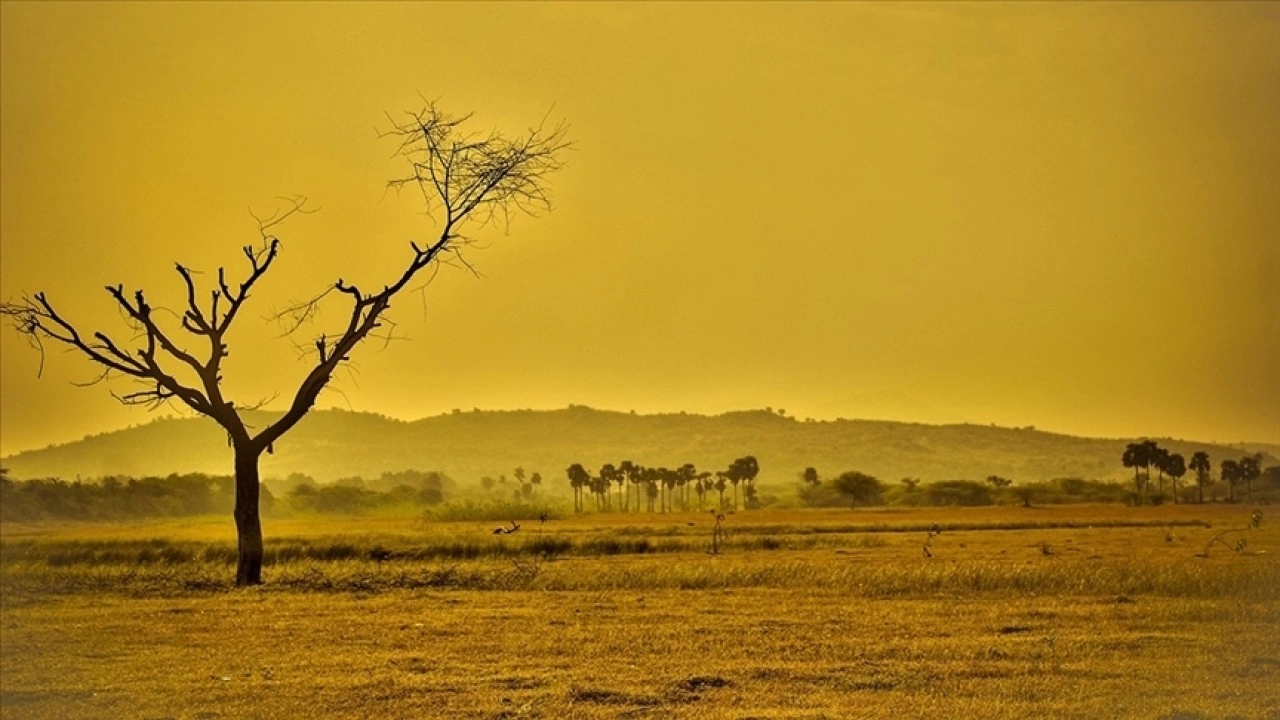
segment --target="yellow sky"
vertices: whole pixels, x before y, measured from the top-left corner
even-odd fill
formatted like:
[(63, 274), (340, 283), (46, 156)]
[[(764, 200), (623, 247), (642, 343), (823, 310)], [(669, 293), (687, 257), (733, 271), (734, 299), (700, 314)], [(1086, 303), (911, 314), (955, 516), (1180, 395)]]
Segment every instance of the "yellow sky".
[[(227, 385), (243, 403), (293, 390), (306, 368), (260, 317), (337, 279), (380, 284), (404, 262), (407, 242), (434, 232), (410, 197), (384, 196), (383, 183), (399, 170), (377, 132), (390, 112), (418, 107), (420, 93), (455, 111), (474, 110), (482, 126), (520, 130), (550, 113), (571, 123), (576, 149), (555, 181), (556, 211), (538, 220), (521, 219), (473, 257), (485, 278), (447, 271), (425, 296), (402, 299), (394, 314), (407, 341), (357, 353), (357, 370), (320, 402), (410, 418), (462, 408), (562, 407), (572, 403), (639, 412), (784, 407), (790, 414), (1031, 425), (1076, 434), (1280, 441), (1280, 4), (701, 4), (111, 5), (3, 3), (0, 54), (0, 295), (45, 289), (66, 313), (103, 329), (120, 327), (102, 285), (145, 286), (156, 303), (181, 301), (173, 260), (211, 271), (255, 238), (248, 209), (267, 210), (276, 195), (306, 194), (322, 211), (282, 227), (285, 251), (233, 338)], [(55, 351), (37, 382), (37, 357), (8, 329), (0, 337), (0, 452), (8, 453), (150, 419), (145, 410), (119, 407), (105, 389), (70, 386), (95, 374), (86, 361)]]

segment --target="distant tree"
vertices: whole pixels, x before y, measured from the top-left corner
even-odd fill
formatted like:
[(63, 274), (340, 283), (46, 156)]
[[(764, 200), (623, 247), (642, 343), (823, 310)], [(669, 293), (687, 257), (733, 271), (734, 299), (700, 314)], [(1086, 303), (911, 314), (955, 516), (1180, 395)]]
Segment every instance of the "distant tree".
[(1261, 483), (1263, 487), (1272, 490), (1280, 489), (1280, 466), (1270, 466), (1261, 472)]
[(515, 478), (518, 483), (523, 484), (526, 476), (523, 467), (518, 466), (514, 469), (513, 474)]
[(719, 509), (725, 509), (725, 503), (724, 494), (727, 488), (728, 474), (724, 471), (716, 471), (716, 481), (713, 487), (717, 490), (719, 498)]
[(681, 492), (681, 502), (683, 510), (688, 510), (688, 493), (698, 474), (695, 465), (691, 463), (685, 463), (676, 471), (678, 476), (677, 485)]
[(796, 489), (797, 498), (804, 507), (819, 507), (824, 504), (825, 496), (830, 493), (823, 487), (821, 478), (817, 470), (812, 467), (808, 467), (799, 474), (800, 482)]
[(1259, 477), (1261, 473), (1261, 468), (1262, 456), (1260, 453), (1243, 457), (1238, 463), (1238, 471), (1240, 479), (1245, 483), (1246, 493), (1247, 499), (1252, 497), (1252, 482)]
[[(1122, 458), (1122, 462), (1125, 467), (1133, 467), (1135, 474), (1134, 479), (1137, 492), (1140, 498), (1144, 495), (1150, 484), (1150, 467), (1154, 459), (1156, 444), (1148, 439), (1141, 442), (1128, 444)], [(1145, 476), (1140, 474), (1140, 470), (1145, 472)]]
[(538, 472), (533, 472), (530, 478), (530, 483), (536, 488), (540, 488), (542, 481), (542, 475)]
[(745, 483), (753, 483), (759, 472), (759, 466), (755, 457), (750, 455), (734, 460), (724, 472), (725, 477), (734, 489), (734, 509), (739, 508), (739, 486)]
[(1009, 493), (1014, 497), (1021, 500), (1023, 507), (1028, 508), (1032, 507), (1032, 502), (1038, 494), (1038, 488), (1032, 484), (1023, 484), (1013, 486), (1009, 489)]
[(665, 512), (672, 510), (672, 496), (679, 477), (678, 472), (664, 467), (660, 469), (660, 478), (661, 488), (663, 492), (662, 497), (662, 511)]
[(155, 304), (141, 289), (129, 294), (122, 284), (107, 286), (107, 293), (127, 324), (129, 332), (115, 336), (91, 329), (67, 316), (42, 292), (0, 304), (0, 314), (39, 351), (50, 345), (66, 347), (92, 362), (102, 371), (101, 380), (126, 376), (140, 387), (116, 397), (126, 404), (157, 407), (175, 399), (220, 425), (232, 451), (236, 494), (233, 512), (238, 542), (236, 585), (260, 585), (263, 554), (259, 460), (302, 420), (355, 350), (389, 323), (385, 313), (402, 291), (416, 287), (443, 262), (458, 262), (464, 250), (475, 243), (474, 231), (517, 214), (547, 208), (547, 178), (560, 167), (567, 145), (564, 128), (538, 129), (515, 139), (496, 133), (476, 136), (465, 128), (466, 117), (451, 116), (429, 103), (425, 109), (393, 122), (386, 135), (396, 146), (396, 155), (405, 162), (405, 175), (391, 181), (390, 186), (416, 189), (439, 222), (439, 235), (420, 245), (415, 241), (396, 274), (367, 290), (339, 279), (321, 294), (282, 315), (294, 329), (313, 318), (325, 298), (346, 298), (350, 304), (338, 333), (323, 334), (312, 343), (312, 362), (283, 415), (257, 428), (241, 414), (255, 405), (235, 403), (223, 393), (224, 364), (235, 320), (284, 247), (273, 230), (285, 219), (304, 210), (304, 200), (292, 201), (286, 210), (258, 223), (258, 238), (241, 248), (248, 265), (239, 282), (221, 268), (202, 291), (196, 272), (180, 264), (176, 266), (184, 293), (173, 313)]
[(915, 492), (918, 488), (920, 481), (918, 478), (905, 477), (900, 480), (907, 493)]
[(644, 481), (648, 512), (652, 513), (655, 499), (659, 497), (659, 490), (658, 485), (659, 479), (659, 475), (657, 471), (651, 468), (647, 470), (646, 476)]
[(1212, 466), (1208, 454), (1202, 451), (1197, 451), (1193, 455), (1188, 467), (1196, 473), (1197, 482), (1199, 494), (1199, 502), (1204, 503), (1204, 488), (1212, 479), (1211, 472)]
[(286, 476), (283, 489), (285, 494), (290, 493), (294, 487), (302, 484), (314, 486), (317, 484), (314, 478), (306, 474), (298, 472), (292, 472)]
[(1153, 444), (1151, 451), (1151, 465), (1157, 469), (1158, 473), (1158, 492), (1162, 497), (1164, 493), (1163, 485), (1164, 477), (1167, 472), (1171, 456), (1170, 452), (1166, 449)]
[(12, 510), (11, 499), (14, 493), (15, 485), (14, 480), (9, 476), (7, 468), (0, 467), (0, 517), (4, 517), (7, 511)]
[(580, 463), (574, 463), (565, 471), (574, 494), (575, 512), (582, 512), (582, 493), (584, 488), (588, 488), (591, 480), (590, 475)]
[(1140, 469), (1146, 467), (1149, 462), (1149, 458), (1147, 454), (1146, 446), (1141, 443), (1128, 443), (1122, 457), (1122, 463), (1125, 468), (1133, 468), (1134, 474), (1135, 491), (1141, 496), (1143, 488), (1142, 477), (1140, 473)]
[(968, 480), (948, 480), (931, 483), (925, 486), (922, 493), (927, 504), (941, 506), (981, 506), (993, 504), (992, 489), (987, 484)]
[(610, 463), (605, 463), (601, 468), (599, 477), (604, 484), (603, 493), (605, 505), (605, 509), (611, 509), (611, 495), (610, 491), (615, 480), (621, 478), (621, 474), (617, 470), (614, 465)]
[(1171, 453), (1164, 461), (1164, 472), (1170, 476), (1172, 483), (1174, 504), (1178, 504), (1179, 500), (1179, 489), (1178, 484), (1180, 479), (1186, 474), (1187, 470), (1184, 457), (1180, 454), (1176, 453)]
[(849, 499), (852, 508), (860, 502), (867, 506), (879, 502), (884, 490), (883, 484), (875, 477), (856, 471), (850, 471), (842, 474), (834, 480), (833, 486), (837, 492)]
[(1002, 489), (1008, 487), (1012, 484), (1011, 480), (996, 475), (992, 475), (987, 477), (986, 481), (994, 487), (998, 489)]
[(1142, 444), (1147, 462), (1144, 468), (1145, 472), (1145, 480), (1144, 485), (1146, 493), (1150, 493), (1151, 483), (1150, 477), (1151, 469), (1157, 463), (1162, 451), (1156, 442), (1151, 440), (1144, 440)]
[(739, 467), (738, 472), (742, 480), (745, 484), (744, 491), (746, 495), (746, 506), (750, 508), (758, 507), (758, 502), (755, 485), (760, 469), (757, 459), (750, 454), (736, 461)]
[(607, 511), (609, 508), (609, 502), (611, 486), (610, 481), (603, 477), (599, 476), (591, 477), (591, 490), (596, 495), (597, 511)]
[(1229, 493), (1229, 502), (1235, 502), (1235, 487), (1241, 478), (1240, 468), (1238, 462), (1234, 460), (1227, 459), (1220, 462), (1220, 477), (1221, 481), (1227, 484)]
[(704, 510), (704, 500), (706, 492), (711, 488), (711, 483), (710, 478), (714, 475), (708, 471), (703, 471), (697, 475), (696, 480), (695, 487), (698, 497), (699, 511)]
[(487, 491), (491, 491), (495, 485), (495, 480), (490, 476), (483, 476), (480, 481), (483, 488)]
[(627, 471), (628, 483), (628, 491), (633, 493), (636, 499), (635, 510), (638, 513), (642, 511), (642, 502), (644, 494), (643, 487), (646, 483), (646, 468), (638, 464), (632, 463)]
[(621, 481), (625, 486), (625, 494), (624, 503), (622, 508), (625, 512), (630, 510), (631, 487), (635, 484), (634, 477), (635, 471), (635, 467), (631, 460), (623, 460), (618, 466), (618, 470), (621, 477)]

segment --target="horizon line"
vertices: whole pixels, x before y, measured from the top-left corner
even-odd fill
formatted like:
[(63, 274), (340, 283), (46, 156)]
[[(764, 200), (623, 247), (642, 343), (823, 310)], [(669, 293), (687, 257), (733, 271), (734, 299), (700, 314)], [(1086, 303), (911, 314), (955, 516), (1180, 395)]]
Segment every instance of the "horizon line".
[[(635, 409), (619, 410), (569, 402), (566, 406), (551, 408), (484, 408), (474, 407), (470, 410), (454, 409), (447, 411), (410, 418), (372, 410), (360, 410), (333, 405), (327, 408), (315, 408), (310, 412), (336, 412), (377, 416), (398, 422), (411, 423), (437, 418), (480, 413), (517, 413), (521, 412), (544, 413), (572, 411), (576, 409), (641, 417), (686, 416), (713, 418), (734, 414), (761, 413), (801, 424), (811, 424), (845, 422), (872, 422), (935, 427), (986, 427), (1005, 430), (1036, 432), (1067, 437), (1095, 440), (1123, 440), (1148, 439), (1230, 446), (1255, 445), (1270, 445), (1280, 447), (1280, 440), (1242, 440), (1228, 441), (1153, 435), (1113, 436), (1083, 435), (1043, 428), (1033, 424), (1022, 426), (970, 421), (956, 422), (933, 422), (887, 418), (838, 416), (826, 418), (800, 417), (785, 413), (785, 408), (745, 408), (713, 413), (684, 410), (649, 412), (639, 412)], [(99, 436), (122, 432), (163, 421), (205, 419), (200, 414), (179, 412), (162, 414), (145, 422), (135, 423), (86, 435), (78, 439), (50, 443), (40, 447), (31, 447), (0, 455), (1, 460), (32, 452), (36, 452), (69, 445)], [(280, 414), (285, 411), (260, 408), (248, 412)]]

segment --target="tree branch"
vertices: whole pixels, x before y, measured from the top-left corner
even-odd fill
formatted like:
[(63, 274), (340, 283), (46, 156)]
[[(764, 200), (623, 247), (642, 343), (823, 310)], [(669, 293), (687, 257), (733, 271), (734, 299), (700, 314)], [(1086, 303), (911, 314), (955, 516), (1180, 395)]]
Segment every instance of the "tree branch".
[(571, 147), (563, 124), (546, 131), (541, 125), (522, 137), (510, 139), (495, 131), (483, 136), (462, 130), (470, 116), (450, 116), (429, 102), (423, 110), (408, 114), (402, 123), (387, 115), (392, 127), (380, 135), (397, 143), (394, 155), (405, 161), (410, 173), (387, 183), (390, 189), (417, 187), (429, 212), (442, 211), (441, 228), (434, 242), (423, 245), (410, 241), (411, 253), (404, 270), (379, 292), (367, 292), (341, 279), (324, 292), (277, 315), (292, 331), (318, 316), (320, 302), (334, 290), (352, 299), (345, 329), (331, 340), (324, 334), (315, 342), (317, 362), (298, 388), (289, 410), (254, 439), (267, 447), (301, 420), (331, 379), (335, 370), (376, 329), (394, 297), (428, 267), (438, 266), (442, 258), (451, 257), (474, 271), (459, 252), (470, 241), (461, 231), (482, 229), (500, 215), (508, 224), (515, 211), (531, 215), (550, 206), (547, 177), (564, 165), (560, 157)]

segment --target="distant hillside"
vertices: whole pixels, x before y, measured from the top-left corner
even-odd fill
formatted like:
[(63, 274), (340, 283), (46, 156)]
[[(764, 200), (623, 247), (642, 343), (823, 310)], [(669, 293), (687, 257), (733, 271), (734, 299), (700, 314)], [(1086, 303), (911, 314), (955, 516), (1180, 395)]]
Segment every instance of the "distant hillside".
[[(441, 470), (466, 485), (485, 475), (510, 475), (516, 466), (541, 473), (556, 487), (569, 463), (580, 462), (590, 468), (627, 459), (641, 464), (674, 466), (691, 461), (702, 469), (720, 469), (744, 454), (754, 454), (760, 462), (762, 486), (789, 483), (807, 466), (815, 466), (825, 477), (855, 468), (892, 482), (909, 475), (926, 481), (958, 478), (981, 479), (994, 474), (1020, 481), (1037, 481), (1063, 476), (1119, 480), (1129, 476), (1119, 463), (1127, 439), (1089, 439), (1032, 430), (970, 425), (928, 425), (897, 422), (849, 420), (806, 423), (765, 411), (734, 412), (716, 416), (684, 414), (637, 415), (575, 407), (552, 411), (480, 411), (455, 413), (408, 422), (373, 414), (332, 410), (312, 412), (262, 460), (266, 478), (300, 471), (323, 481), (354, 475), (369, 477), (404, 469)], [(231, 473), (231, 454), (224, 434), (208, 419), (168, 419), (4, 458), (1, 462), (15, 478), (97, 476), (109, 474), (162, 475), (174, 472)], [(1248, 452), (1265, 452), (1264, 466), (1277, 463), (1280, 446), (1257, 444), (1237, 447), (1158, 438), (1161, 445), (1188, 457), (1198, 449), (1209, 453), (1214, 462)], [(258, 427), (270, 421), (271, 413), (255, 413), (249, 420)]]

